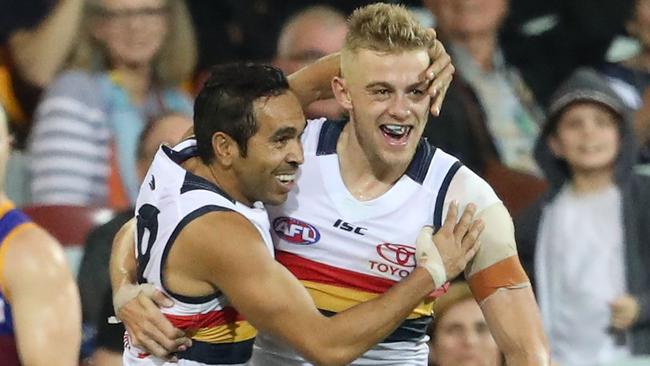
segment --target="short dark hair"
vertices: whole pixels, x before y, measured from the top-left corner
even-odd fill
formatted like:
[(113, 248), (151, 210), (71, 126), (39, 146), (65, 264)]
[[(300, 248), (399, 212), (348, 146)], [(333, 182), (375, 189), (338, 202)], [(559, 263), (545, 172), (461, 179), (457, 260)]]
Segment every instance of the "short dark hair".
[(247, 153), (247, 142), (259, 129), (255, 118), (253, 104), (258, 98), (277, 96), (283, 94), (289, 90), (289, 84), (283, 72), (273, 66), (250, 63), (232, 63), (215, 66), (196, 99), (194, 106), (194, 131), (196, 136), (198, 153), (204, 163), (210, 163), (214, 157), (212, 146), (212, 136), (217, 132), (222, 132), (233, 138), (240, 148), (241, 156), (245, 157)]

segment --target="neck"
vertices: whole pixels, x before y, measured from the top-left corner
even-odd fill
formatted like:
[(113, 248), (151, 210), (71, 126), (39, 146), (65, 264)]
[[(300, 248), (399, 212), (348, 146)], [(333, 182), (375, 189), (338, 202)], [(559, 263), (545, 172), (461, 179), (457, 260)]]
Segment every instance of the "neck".
[(607, 169), (609, 170), (591, 171), (575, 171), (572, 177), (571, 184), (573, 191), (579, 194), (586, 193), (592, 193), (604, 190), (614, 184), (614, 178), (613, 169)]
[(492, 71), (493, 67), (493, 56), (496, 49), (497, 41), (495, 34), (487, 33), (482, 33), (459, 38), (455, 41), (468, 51), (472, 58), (484, 72)]
[(151, 86), (151, 67), (147, 65), (138, 66), (120, 65), (114, 68), (114, 70), (117, 74), (120, 86), (125, 89), (129, 96), (137, 103), (143, 102), (146, 98)]
[(354, 124), (352, 120), (347, 123), (342, 132), (337, 144), (337, 154), (339, 161), (342, 179), (346, 187), (353, 196), (362, 201), (373, 199), (378, 197), (387, 192), (404, 173), (409, 164), (401, 165), (390, 164), (375, 156), (370, 156), (362, 147), (359, 143), (354, 130)]
[(252, 208), (253, 203), (239, 190), (239, 187), (231, 172), (218, 168), (212, 163), (213, 165), (203, 163), (200, 158), (197, 157), (191, 158), (182, 164), (183, 168), (192, 173), (214, 184), (236, 201), (237, 201)]

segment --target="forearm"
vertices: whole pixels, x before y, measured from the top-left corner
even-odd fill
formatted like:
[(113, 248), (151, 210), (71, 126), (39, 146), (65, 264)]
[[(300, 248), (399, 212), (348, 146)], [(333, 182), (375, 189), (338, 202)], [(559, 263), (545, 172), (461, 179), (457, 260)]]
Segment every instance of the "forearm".
[(134, 251), (134, 242), (133, 235), (135, 228), (135, 219), (132, 219), (124, 225), (116, 235), (113, 243), (110, 260), (109, 271), (111, 281), (111, 285), (114, 293), (123, 285), (135, 284), (136, 280), (136, 261)]
[(342, 312), (331, 318), (327, 319), (325, 324), (319, 328), (320, 345), (316, 352), (321, 354), (325, 349), (334, 360), (326, 360), (334, 364), (347, 364), (360, 356), (367, 350), (384, 339), (399, 326), (420, 302), (435, 289), (434, 285), (428, 272), (421, 268), (416, 268), (409, 277), (395, 285), (381, 296)]
[(331, 79), (339, 75), (340, 69), (340, 54), (336, 53), (324, 57), (313, 63), (299, 70), (288, 76), (290, 87), (300, 101), (302, 106), (305, 107), (315, 101), (324, 99), (333, 98), (333, 93), (331, 87)]
[[(546, 338), (544, 334), (540, 316), (531, 288), (529, 286), (520, 288), (499, 290), (485, 300), (481, 305), (482, 309), (491, 332), (500, 349), (504, 354), (508, 365), (550, 365), (550, 358)], [(507, 307), (508, 311), (502, 311)]]
[(70, 50), (79, 26), (83, 4), (83, 0), (59, 0), (56, 7), (35, 29), (18, 31), (11, 37), (9, 42), (13, 59), (17, 66), (18, 71), (25, 80), (41, 87), (47, 86), (64, 62)]

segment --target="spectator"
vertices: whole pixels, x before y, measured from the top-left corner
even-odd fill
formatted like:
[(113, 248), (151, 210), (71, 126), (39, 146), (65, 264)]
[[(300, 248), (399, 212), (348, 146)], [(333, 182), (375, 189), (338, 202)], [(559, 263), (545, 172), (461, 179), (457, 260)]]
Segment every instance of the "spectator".
[(550, 190), (515, 222), (520, 257), (534, 285), (552, 350), (552, 358), (562, 366), (593, 365), (621, 361), (631, 354), (650, 354), (650, 344), (650, 229), (650, 178), (635, 174), (632, 168), (636, 152), (630, 116), (623, 103), (600, 75), (590, 69), (579, 69), (553, 96), (547, 120), (536, 146), (536, 157), (550, 184)]
[(498, 31), (508, 11), (509, 0), (479, 0), (470, 2), (446, 0), (424, 0), (424, 4), (436, 17), (439, 32), (456, 66), (456, 82), (461, 84), (451, 88), (463, 95), (454, 99), (463, 99), (460, 114), (484, 113), (476, 126), (472, 126), (472, 119), (447, 117), (456, 113), (456, 109), (448, 111), (440, 117), (432, 119), (425, 134), (436, 145), (459, 157), (479, 172), (484, 168), (481, 153), (475, 147), (482, 146), (509, 168), (528, 173), (539, 173), (531, 153), (538, 133), (538, 124), (542, 121), (543, 115), (533, 95), (516, 68), (509, 64), (505, 59), (498, 40)]
[(430, 350), (429, 361), (429, 366), (497, 366), (503, 364), (502, 356), (495, 341), (492, 336), (479, 306), (474, 299), (468, 285), (463, 282), (456, 282), (450, 286), (447, 293), (436, 301), (434, 308), (435, 319), (431, 326), (429, 345)]
[[(84, 340), (85, 346), (83, 350), (87, 355), (94, 347), (92, 343), (94, 334), (98, 330), (96, 346), (97, 350), (93, 356), (96, 365), (107, 365), (98, 361), (107, 362), (111, 359), (119, 359), (120, 365), (123, 346), (122, 337), (124, 329), (122, 325), (107, 324), (107, 317), (114, 315), (105, 313), (113, 311), (110, 285), (108, 271), (108, 265), (113, 238), (121, 226), (133, 217), (133, 207), (119, 213), (109, 222), (93, 230), (89, 235), (85, 245), (85, 249), (78, 277), (82, 306), (82, 315), (84, 327)], [(193, 122), (188, 117), (178, 114), (165, 114), (150, 121), (141, 133), (137, 151), (137, 173), (139, 181), (143, 180), (157, 150), (161, 144), (174, 145), (180, 140), (184, 132), (191, 128)], [(110, 305), (105, 305), (102, 301), (108, 301)]]
[[(336, 9), (320, 5), (306, 8), (289, 18), (284, 24), (278, 37), (276, 55), (273, 63), (281, 69), (287, 75), (294, 72), (319, 58), (338, 51), (342, 48), (348, 29), (345, 16)], [(307, 118), (327, 117), (333, 119), (340, 119), (343, 114), (343, 110), (334, 98), (315, 102), (305, 109)]]
[(196, 57), (196, 50), (190, 18), (183, 0), (87, 0), (80, 40), (72, 55), (73, 68), (59, 76), (49, 88), (37, 111), (35, 124), (29, 143), (32, 179), (31, 190), (34, 203), (61, 203), (85, 205), (105, 205), (118, 209), (127, 207), (134, 201), (139, 186), (136, 175), (135, 151), (138, 137), (146, 120), (165, 111), (175, 111), (187, 115), (191, 115), (191, 105), (187, 95), (177, 87), (182, 82), (190, 79)]
[(630, 18), (626, 23), (627, 32), (638, 40), (641, 47), (641, 53), (619, 63), (607, 63), (602, 68), (603, 73), (608, 76), (611, 86), (621, 97), (628, 107), (638, 111), (636, 117), (635, 130), (641, 144), (640, 163), (650, 163), (650, 94), (645, 95), (650, 85), (650, 0), (636, 0), (633, 12)]

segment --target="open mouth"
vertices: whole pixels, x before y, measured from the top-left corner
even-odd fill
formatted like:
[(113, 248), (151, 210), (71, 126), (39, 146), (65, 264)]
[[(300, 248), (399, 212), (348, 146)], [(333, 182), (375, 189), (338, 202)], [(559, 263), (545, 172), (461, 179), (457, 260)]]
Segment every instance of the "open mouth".
[(280, 174), (276, 175), (276, 179), (282, 184), (284, 185), (288, 185), (292, 184), (295, 180), (296, 178), (296, 174), (294, 173), (290, 174)]
[(391, 145), (401, 145), (405, 144), (408, 140), (409, 135), (412, 130), (412, 126), (405, 125), (389, 124), (384, 124), (379, 127), (384, 136)]

